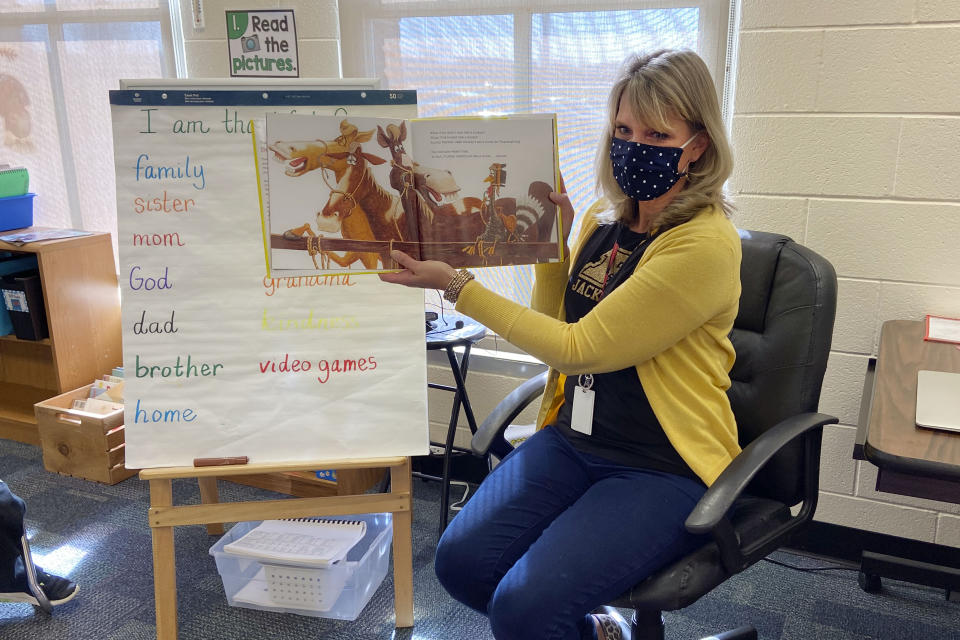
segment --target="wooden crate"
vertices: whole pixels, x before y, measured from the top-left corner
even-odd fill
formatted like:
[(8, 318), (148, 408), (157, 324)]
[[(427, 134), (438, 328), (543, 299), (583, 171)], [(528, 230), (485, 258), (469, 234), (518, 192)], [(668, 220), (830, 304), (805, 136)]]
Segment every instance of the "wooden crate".
[(100, 416), (80, 415), (65, 411), (72, 406), (74, 400), (88, 398), (90, 384), (78, 389), (64, 393), (34, 405), (45, 468), (50, 471), (109, 484), (115, 484), (135, 474), (137, 470), (125, 469), (125, 451), (124, 414), (122, 410)]

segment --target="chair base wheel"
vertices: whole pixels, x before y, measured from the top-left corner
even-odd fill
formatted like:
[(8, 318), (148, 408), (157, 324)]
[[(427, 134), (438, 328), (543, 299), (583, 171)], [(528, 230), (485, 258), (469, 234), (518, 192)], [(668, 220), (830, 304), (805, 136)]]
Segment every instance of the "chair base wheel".
[(862, 590), (868, 593), (877, 593), (881, 591), (882, 585), (881, 577), (879, 575), (860, 571), (858, 575), (858, 583)]
[(635, 610), (631, 622), (631, 636), (632, 640), (665, 640), (665, 628), (662, 613), (658, 611), (639, 611)]

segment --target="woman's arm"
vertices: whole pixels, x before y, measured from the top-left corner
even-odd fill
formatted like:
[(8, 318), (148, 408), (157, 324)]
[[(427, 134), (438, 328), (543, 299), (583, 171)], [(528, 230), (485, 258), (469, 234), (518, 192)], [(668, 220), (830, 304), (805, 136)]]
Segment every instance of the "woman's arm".
[(577, 323), (569, 324), (506, 299), (473, 282), (468, 283), (461, 292), (456, 308), (499, 334), (513, 344), (566, 374), (600, 373), (618, 370), (645, 361), (669, 347), (734, 303), (738, 297), (739, 275), (738, 254), (725, 239), (713, 234), (679, 234), (672, 238), (663, 238), (664, 243), (648, 261)]

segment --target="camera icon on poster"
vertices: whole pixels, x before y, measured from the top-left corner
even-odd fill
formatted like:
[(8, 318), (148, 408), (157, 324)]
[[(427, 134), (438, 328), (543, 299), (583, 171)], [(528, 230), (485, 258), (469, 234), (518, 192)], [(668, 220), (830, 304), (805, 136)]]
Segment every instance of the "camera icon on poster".
[(242, 51), (245, 53), (259, 51), (260, 47), (259, 38), (258, 34), (254, 34), (254, 35), (242, 37), (240, 39)]

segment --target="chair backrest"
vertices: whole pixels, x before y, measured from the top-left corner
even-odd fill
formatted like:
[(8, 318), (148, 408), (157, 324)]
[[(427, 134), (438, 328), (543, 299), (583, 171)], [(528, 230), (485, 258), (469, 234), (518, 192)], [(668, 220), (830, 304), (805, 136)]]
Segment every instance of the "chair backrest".
[[(837, 287), (835, 270), (827, 260), (786, 236), (764, 232), (740, 231), (743, 253), (741, 272), (742, 288), (739, 311), (731, 336), (737, 358), (731, 373), (732, 384), (728, 394), (737, 422), (740, 444), (744, 446), (786, 417), (800, 413), (817, 411), (823, 378), (831, 346), (835, 314)], [(777, 455), (751, 483), (749, 493), (793, 505), (801, 501), (804, 478), (803, 442), (799, 439)]]

